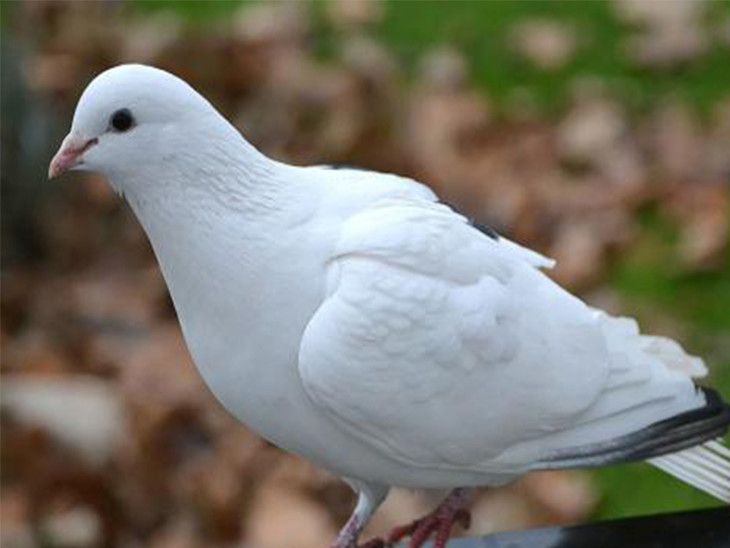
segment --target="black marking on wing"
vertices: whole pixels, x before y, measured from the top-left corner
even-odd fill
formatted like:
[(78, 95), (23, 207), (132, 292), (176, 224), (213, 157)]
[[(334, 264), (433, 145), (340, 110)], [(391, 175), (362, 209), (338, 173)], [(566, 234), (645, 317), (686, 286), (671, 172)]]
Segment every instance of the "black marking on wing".
[[(483, 223), (478, 222), (472, 218), (469, 218), (469, 224), (482, 233), (488, 237), (496, 241), (499, 241), (500, 237), (498, 232), (491, 226)], [(449, 203), (443, 200), (439, 199), (439, 203), (447, 206), (455, 212), (459, 212), (459, 210)]]
[(339, 170), (346, 170), (365, 171), (369, 171), (373, 172), (373, 170), (358, 166), (351, 165), (347, 164), (326, 164), (319, 166), (326, 169)]
[(470, 220), (470, 224), (475, 228), (493, 240), (498, 241), (500, 237), (496, 230), (492, 227), (488, 225), (474, 221), (475, 220)]
[(730, 426), (730, 406), (723, 402), (719, 395), (711, 389), (701, 388), (706, 397), (707, 402), (704, 407), (686, 412), (651, 425), (636, 432), (607, 441), (557, 451), (541, 461), (534, 469), (587, 468), (619, 463), (642, 461), (692, 447), (724, 435)]
[[(488, 237), (496, 241), (499, 241), (500, 237), (498, 232), (491, 226), (483, 223), (478, 222), (472, 218), (469, 218), (469, 224)], [(354, 166), (346, 164), (324, 164), (324, 165), (319, 166), (326, 169), (341, 170), (374, 171), (369, 169), (357, 166)], [(459, 210), (449, 203), (443, 200), (439, 199), (438, 202), (447, 206), (455, 212), (459, 212)]]

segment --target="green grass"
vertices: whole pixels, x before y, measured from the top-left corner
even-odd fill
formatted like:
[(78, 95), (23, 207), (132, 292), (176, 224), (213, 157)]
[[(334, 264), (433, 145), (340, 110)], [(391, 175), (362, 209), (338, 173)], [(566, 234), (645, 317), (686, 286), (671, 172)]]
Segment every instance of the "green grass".
[(622, 259), (613, 273), (613, 285), (629, 298), (651, 301), (662, 311), (676, 317), (696, 330), (730, 333), (730, 260), (726, 256), (723, 264), (716, 268), (702, 272), (690, 272), (680, 266), (678, 252), (678, 235), (676, 227), (668, 220), (655, 213), (648, 213), (643, 216), (641, 235), (627, 256)]
[[(665, 96), (684, 98), (705, 113), (718, 101), (730, 93), (730, 79), (726, 68), (730, 65), (730, 47), (713, 47), (697, 61), (680, 69), (647, 71), (636, 68), (624, 53), (626, 39), (633, 31), (617, 19), (609, 3), (604, 0), (590, 2), (526, 0), (517, 2), (509, 0), (450, 2), (422, 0), (385, 2), (385, 20), (372, 30), (413, 73), (425, 51), (447, 44), (463, 52), (471, 67), (474, 81), (492, 96), (498, 111), (509, 105), (515, 94), (528, 95), (539, 110), (549, 114), (558, 111), (565, 105), (575, 82), (586, 78), (597, 79), (632, 108), (643, 110)], [(554, 71), (536, 68), (513, 51), (507, 38), (515, 24), (528, 18), (544, 18), (565, 22), (576, 30), (579, 44), (576, 55), (566, 66)], [(220, 0), (212, 2), (181, 0), (136, 0), (132, 5), (133, 10), (143, 15), (162, 12), (175, 14), (190, 24), (204, 24), (229, 18), (233, 13), (257, 2), (253, 0)], [(327, 0), (311, 3), (314, 25), (311, 43), (313, 51), (325, 59), (335, 55), (342, 36), (329, 24), (326, 16)], [(707, 18), (712, 22), (730, 16), (730, 0), (709, 3)]]
[[(435, 47), (447, 44), (455, 47), (467, 56), (476, 82), (485, 88), (498, 103), (507, 99), (516, 91), (528, 91), (539, 105), (553, 109), (562, 103), (572, 77), (585, 74), (601, 74), (609, 80), (618, 72), (615, 61), (616, 39), (620, 30), (605, 3), (597, 2), (456, 2), (445, 4), (429, 1), (416, 3), (396, 2), (390, 4), (380, 35), (405, 60), (407, 66), (415, 66), (422, 53)], [(516, 23), (530, 17), (547, 17), (572, 23), (579, 33), (589, 36), (593, 44), (602, 43), (601, 49), (590, 47), (584, 50), (570, 63), (559, 71), (548, 71), (535, 68), (513, 52), (508, 41), (510, 31)]]
[[(547, 111), (554, 111), (563, 105), (572, 85), (578, 79), (595, 76), (633, 107), (642, 108), (650, 106), (657, 98), (668, 94), (686, 98), (701, 109), (706, 110), (730, 91), (727, 68), (730, 64), (730, 49), (714, 48), (698, 62), (682, 70), (647, 72), (635, 68), (624, 52), (625, 39), (631, 31), (619, 21), (606, 1), (579, 2), (562, 0), (548, 2), (534, 1), (504, 1), (476, 2), (392, 2), (388, 4), (385, 21), (377, 33), (408, 65), (413, 67), (425, 50), (444, 44), (453, 45), (466, 55), (471, 65), (476, 82), (487, 90), (500, 106), (517, 90), (530, 93), (539, 107)], [(535, 17), (552, 19), (567, 23), (577, 30), (580, 45), (574, 59), (559, 71), (548, 71), (533, 67), (512, 51), (507, 39), (511, 28), (519, 21)], [(730, 14), (730, 2), (718, 2), (710, 8), (715, 12)]]
[[(609, 3), (605, 1), (535, 0), (452, 1), (386, 1), (384, 21), (371, 30), (413, 72), (425, 52), (442, 45), (451, 45), (464, 53), (471, 67), (475, 83), (487, 91), (499, 110), (508, 105), (516, 94), (529, 96), (538, 109), (546, 113), (554, 113), (564, 106), (576, 81), (586, 78), (596, 78), (631, 107), (640, 110), (650, 107), (659, 97), (668, 96), (684, 98), (704, 112), (730, 93), (730, 79), (726, 68), (730, 65), (730, 48), (713, 47), (698, 61), (677, 70), (651, 71), (637, 69), (625, 55), (625, 38), (634, 32), (617, 19)], [(528, 18), (547, 18), (567, 23), (577, 31), (579, 45), (575, 57), (565, 66), (555, 71), (536, 68), (513, 51), (507, 38), (515, 24)], [(162, 12), (175, 14), (190, 24), (204, 24), (229, 18), (233, 13), (258, 2), (254, 0), (221, 0), (209, 2), (182, 0), (135, 0), (132, 9), (143, 15)], [(324, 59), (334, 56), (341, 38), (326, 18), (327, 0), (311, 2), (314, 25), (311, 48)], [(709, 20), (714, 21), (730, 15), (730, 0), (710, 3), (707, 14)]]

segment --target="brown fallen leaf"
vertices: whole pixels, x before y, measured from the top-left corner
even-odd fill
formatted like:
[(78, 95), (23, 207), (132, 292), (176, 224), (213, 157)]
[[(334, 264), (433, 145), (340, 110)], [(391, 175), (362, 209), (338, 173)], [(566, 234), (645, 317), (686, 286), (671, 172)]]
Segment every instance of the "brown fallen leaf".
[(370, 24), (371, 25), (382, 21), (385, 9), (384, 4), (381, 0), (370, 0), (366, 1), (358, 0), (335, 0), (327, 4), (329, 17), (334, 25), (346, 28), (356, 27)]
[(510, 31), (508, 40), (513, 49), (534, 65), (544, 70), (556, 70), (566, 65), (575, 55), (579, 41), (575, 30), (568, 24), (559, 21), (547, 19), (524, 19), (515, 25)]

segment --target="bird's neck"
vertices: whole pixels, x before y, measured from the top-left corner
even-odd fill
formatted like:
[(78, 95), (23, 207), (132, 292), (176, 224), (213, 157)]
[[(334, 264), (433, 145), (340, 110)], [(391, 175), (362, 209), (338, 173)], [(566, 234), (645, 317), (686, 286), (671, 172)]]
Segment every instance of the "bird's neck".
[[(198, 139), (197, 145), (180, 154), (153, 173), (146, 173), (147, 180), (125, 185), (132, 190), (126, 193), (130, 204), (150, 239), (178, 311), (199, 306), (225, 308), (225, 302), (217, 302), (218, 288), (240, 285), (254, 289), (262, 284), (276, 258), (280, 256), (282, 242), (292, 234), (292, 229), (311, 217), (318, 201), (310, 194), (311, 186), (304, 180), (306, 171), (270, 160), (251, 146), (233, 130), (229, 135)], [(192, 296), (203, 296), (208, 301), (200, 304)]]
[(210, 128), (204, 127), (196, 131), (194, 140), (173, 135), (174, 141), (167, 144), (166, 153), (161, 153), (159, 161), (153, 165), (136, 167), (134, 175), (116, 186), (122, 189), (145, 228), (160, 223), (174, 224), (208, 216), (239, 214), (251, 220), (274, 213), (286, 199), (285, 194), (291, 191), (282, 175), (289, 167), (268, 158), (253, 147), (231, 126), (226, 122)]

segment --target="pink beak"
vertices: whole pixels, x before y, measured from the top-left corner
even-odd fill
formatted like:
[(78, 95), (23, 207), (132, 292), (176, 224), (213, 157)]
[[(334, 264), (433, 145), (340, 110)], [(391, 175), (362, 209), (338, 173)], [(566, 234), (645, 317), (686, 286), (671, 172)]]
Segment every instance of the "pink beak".
[(83, 162), (82, 154), (99, 142), (96, 138), (90, 139), (83, 139), (71, 132), (63, 141), (58, 151), (51, 161), (48, 173), (49, 179), (56, 177)]

